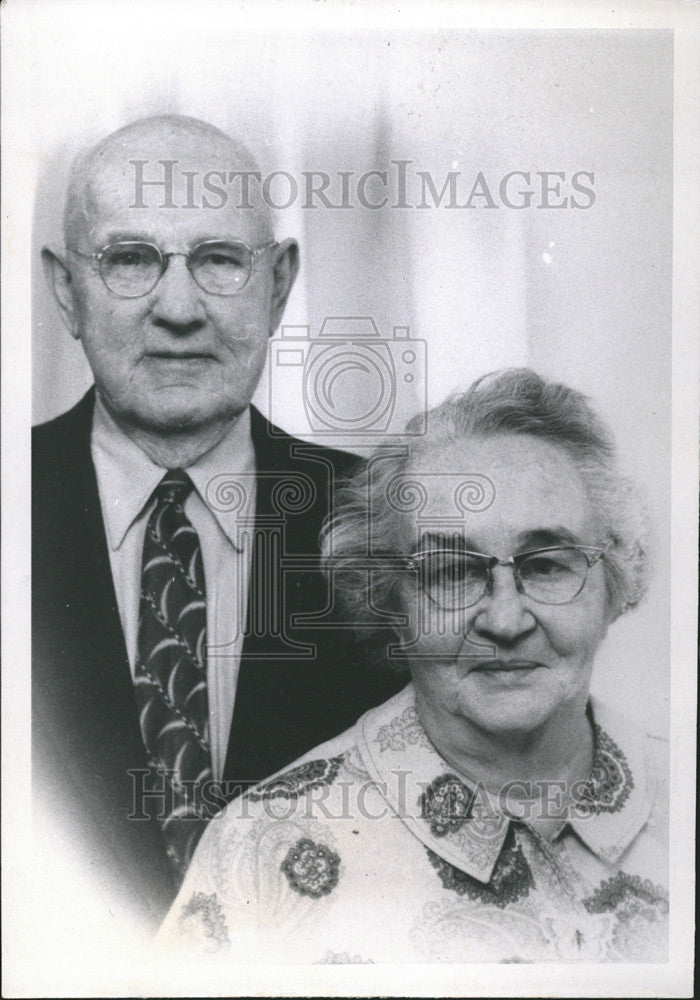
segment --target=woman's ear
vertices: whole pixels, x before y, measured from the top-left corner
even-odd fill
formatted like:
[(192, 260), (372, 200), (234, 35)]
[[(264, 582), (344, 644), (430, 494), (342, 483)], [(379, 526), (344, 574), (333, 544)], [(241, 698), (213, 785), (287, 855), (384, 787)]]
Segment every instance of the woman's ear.
[(72, 337), (79, 339), (79, 327), (77, 321), (77, 313), (74, 298), (74, 288), (70, 272), (67, 264), (60, 256), (48, 247), (44, 247), (42, 251), (42, 262), (46, 279), (52, 291), (58, 306), (60, 314)]

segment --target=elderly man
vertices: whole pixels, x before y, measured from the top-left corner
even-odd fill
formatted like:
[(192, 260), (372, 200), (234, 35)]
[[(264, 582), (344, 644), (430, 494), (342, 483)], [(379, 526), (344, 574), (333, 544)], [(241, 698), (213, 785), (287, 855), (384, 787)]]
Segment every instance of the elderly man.
[(115, 900), (125, 892), (135, 908), (156, 921), (174, 896), (205, 823), (221, 803), (344, 728), (395, 690), (397, 684), (343, 658), (343, 633), (333, 628), (304, 629), (303, 616), (323, 618), (329, 602), (317, 567), (318, 533), (327, 510), (333, 477), (349, 468), (350, 456), (296, 441), (270, 425), (250, 403), (298, 269), (296, 241), (275, 242), (268, 210), (244, 197), (205, 197), (204, 177), (239, 175), (256, 168), (248, 150), (207, 123), (179, 116), (161, 116), (136, 122), (107, 137), (78, 161), (71, 176), (64, 218), (65, 248), (43, 250), (44, 266), (63, 319), (85, 351), (96, 384), (73, 409), (34, 431), (34, 651), (33, 694), (35, 787), (43, 806), (72, 824), (84, 857)]

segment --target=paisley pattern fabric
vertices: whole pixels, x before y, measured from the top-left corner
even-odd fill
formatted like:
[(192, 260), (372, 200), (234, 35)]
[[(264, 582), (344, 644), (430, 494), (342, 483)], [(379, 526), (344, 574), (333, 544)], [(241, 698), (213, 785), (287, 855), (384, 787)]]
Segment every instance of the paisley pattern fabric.
[(623, 808), (625, 802), (634, 786), (634, 781), (625, 755), (610, 736), (599, 725), (594, 724), (595, 755), (590, 777), (581, 794), (580, 803), (585, 813), (590, 814), (605, 812), (616, 812)]
[(359, 955), (352, 955), (348, 952), (336, 953), (329, 950), (320, 961), (320, 964), (373, 964), (371, 960), (365, 960)]
[(666, 951), (658, 945), (667, 930), (669, 904), (668, 895), (664, 888), (647, 879), (621, 871), (614, 876), (603, 881), (589, 898), (583, 900), (583, 905), (590, 914), (612, 914), (614, 921), (612, 928), (612, 945), (619, 960), (664, 961)]
[(291, 848), (281, 866), (282, 871), (295, 891), (302, 895), (318, 898), (331, 892), (338, 882), (338, 872), (340, 864), (340, 857), (324, 845), (315, 843), (307, 838), (302, 838), (295, 846)]
[(621, 906), (631, 902), (635, 905), (639, 903), (656, 908), (663, 914), (668, 913), (668, 898), (663, 889), (655, 885), (648, 879), (643, 880), (638, 876), (632, 876), (620, 871), (613, 877), (602, 882), (590, 898), (584, 899), (583, 904), (589, 913), (601, 913), (615, 911)]
[(429, 860), (436, 870), (443, 887), (456, 893), (461, 896), (467, 895), (469, 899), (493, 905), (501, 909), (526, 897), (534, 886), (532, 873), (515, 838), (511, 827), (489, 881), (484, 883), (445, 861), (428, 849)]
[(208, 895), (200, 892), (195, 892), (183, 906), (178, 921), (179, 931), (183, 938), (198, 937), (206, 943), (206, 952), (212, 952), (227, 948), (229, 944), (228, 932), (222, 909), (215, 894)]
[(441, 776), (433, 781), (420, 799), (422, 817), (428, 821), (432, 833), (436, 836), (444, 836), (448, 831), (460, 829), (470, 817), (474, 794), (456, 775), (450, 773)]
[(225, 951), (229, 961), (337, 964), (463, 962), (664, 962), (668, 945), (667, 847), (668, 825), (664, 742), (641, 734), (593, 699), (590, 708), (595, 741), (594, 760), (588, 781), (581, 782), (557, 831), (545, 834), (536, 822), (501, 811), (498, 798), (457, 774), (436, 751), (416, 715), (414, 690), (411, 684), (402, 693), (361, 718), (355, 726), (232, 803), (208, 824), (183, 886), (159, 937), (164, 947), (193, 948), (206, 956)]
[(388, 750), (399, 751), (405, 751), (410, 745), (430, 747), (430, 742), (421, 724), (413, 705), (409, 705), (400, 715), (396, 716), (388, 723), (381, 726), (376, 733), (375, 740), (381, 752)]
[(342, 760), (341, 756), (334, 758), (313, 760), (293, 768), (272, 779), (257, 786), (248, 793), (249, 799), (253, 801), (259, 801), (268, 800), (280, 797), (292, 798), (302, 795), (310, 789), (323, 787), (332, 783), (337, 774)]

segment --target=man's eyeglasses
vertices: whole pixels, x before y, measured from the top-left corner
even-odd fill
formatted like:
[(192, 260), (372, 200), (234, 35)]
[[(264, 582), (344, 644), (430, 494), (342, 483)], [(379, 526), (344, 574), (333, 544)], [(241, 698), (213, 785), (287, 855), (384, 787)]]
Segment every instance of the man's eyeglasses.
[(212, 241), (202, 242), (188, 253), (163, 252), (156, 246), (147, 242), (127, 241), (110, 244), (97, 253), (86, 254), (74, 248), (67, 248), (82, 257), (96, 261), (104, 284), (115, 295), (125, 298), (137, 298), (148, 294), (153, 290), (164, 273), (172, 256), (184, 256), (193, 279), (202, 290), (212, 295), (231, 296), (241, 291), (249, 280), (255, 257), (278, 245), (275, 241), (252, 249), (242, 242)]
[(521, 553), (504, 560), (488, 555), (455, 548), (427, 550), (408, 557), (406, 562), (418, 572), (422, 588), (430, 600), (445, 611), (462, 610), (478, 603), (485, 594), (492, 592), (493, 582), (492, 573), (494, 566), (510, 566), (513, 570), (517, 590), (536, 602), (551, 605), (563, 605), (572, 601), (583, 589), (589, 569), (605, 556), (607, 549), (591, 546), (571, 545), (542, 548)]

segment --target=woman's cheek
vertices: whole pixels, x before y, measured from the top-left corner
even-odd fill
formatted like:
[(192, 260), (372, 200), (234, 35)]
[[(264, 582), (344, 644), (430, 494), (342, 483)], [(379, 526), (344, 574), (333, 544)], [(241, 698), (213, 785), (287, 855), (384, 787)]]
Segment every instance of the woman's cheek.
[(595, 654), (607, 631), (607, 626), (601, 609), (589, 607), (588, 602), (566, 615), (551, 616), (549, 622), (541, 621), (543, 630), (552, 649), (562, 658), (579, 659), (585, 661)]
[(464, 613), (444, 613), (432, 605), (427, 612), (423, 609), (413, 617), (409, 616), (409, 625), (401, 631), (400, 640), (409, 654), (422, 659), (426, 658), (438, 661), (450, 662), (459, 656), (470, 655), (479, 655), (485, 648), (464, 639), (471, 626), (471, 618), (467, 618)]

